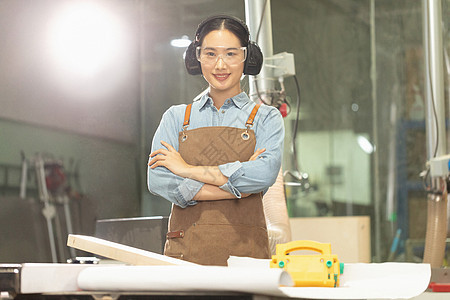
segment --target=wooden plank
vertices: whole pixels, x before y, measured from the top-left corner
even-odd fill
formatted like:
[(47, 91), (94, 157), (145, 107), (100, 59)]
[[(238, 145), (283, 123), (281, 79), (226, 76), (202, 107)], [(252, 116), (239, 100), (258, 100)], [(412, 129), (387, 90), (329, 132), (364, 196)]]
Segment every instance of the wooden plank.
[(370, 229), (370, 217), (366, 216), (348, 216), (344, 217), (321, 217), (299, 218), (290, 218), (290, 224), (292, 236), (292, 240), (312, 240), (323, 243), (331, 243), (332, 254), (336, 254), (341, 262), (348, 263), (367, 263), (371, 262)]
[(89, 236), (68, 234), (67, 246), (92, 253), (101, 256), (116, 260), (133, 265), (196, 265), (196, 264), (181, 260), (162, 255), (148, 251), (113, 242)]

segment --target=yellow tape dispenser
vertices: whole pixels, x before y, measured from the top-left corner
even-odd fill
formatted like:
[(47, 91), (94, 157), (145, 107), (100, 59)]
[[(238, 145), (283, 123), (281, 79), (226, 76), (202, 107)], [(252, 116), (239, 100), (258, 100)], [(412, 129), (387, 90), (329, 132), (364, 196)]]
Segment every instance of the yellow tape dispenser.
[[(313, 241), (302, 240), (300, 241), (293, 241), (288, 243), (276, 245), (276, 255), (273, 255), (270, 264), (270, 268), (281, 268), (287, 271), (291, 276), (296, 287), (335, 287), (339, 286), (339, 277), (343, 272), (344, 264), (339, 262), (337, 255), (331, 255), (331, 245), (326, 243), (321, 243)], [(308, 250), (321, 253), (314, 255), (289, 255), (292, 251)]]

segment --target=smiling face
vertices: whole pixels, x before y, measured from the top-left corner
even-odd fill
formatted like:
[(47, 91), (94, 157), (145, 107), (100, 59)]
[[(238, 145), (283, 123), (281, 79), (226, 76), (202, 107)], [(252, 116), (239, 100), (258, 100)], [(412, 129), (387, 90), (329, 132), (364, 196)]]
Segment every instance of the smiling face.
[[(215, 101), (215, 97), (222, 100), (235, 96), (241, 92), (240, 85), (240, 80), (243, 73), (244, 65), (244, 61), (231, 65), (227, 64), (222, 58), (221, 56), (218, 56), (217, 61), (211, 64), (207, 64), (200, 62), (203, 76), (210, 86), (210, 95)], [(212, 31), (205, 36), (201, 45), (202, 49), (208, 48), (219, 49), (240, 49), (242, 46), (239, 40), (231, 31), (224, 29), (220, 30), (216, 30)], [(222, 53), (222, 55), (226, 55), (226, 53)]]

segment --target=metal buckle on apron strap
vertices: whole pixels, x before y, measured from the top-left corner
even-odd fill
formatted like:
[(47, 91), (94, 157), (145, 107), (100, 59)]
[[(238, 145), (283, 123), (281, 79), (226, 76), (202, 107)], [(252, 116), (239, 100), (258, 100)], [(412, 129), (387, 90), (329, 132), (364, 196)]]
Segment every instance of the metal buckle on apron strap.
[(246, 129), (241, 135), (241, 136), (243, 140), (247, 140), (251, 137), (250, 136), (248, 132), (248, 130), (249, 130), (251, 126), (247, 125), (246, 128)]
[(187, 127), (190, 125), (185, 125), (184, 127), (183, 125), (183, 129), (182, 133), (183, 133), (181, 140), (183, 142), (187, 140), (188, 136), (186, 133), (187, 129)]
[(184, 236), (184, 231), (182, 230), (178, 230), (180, 231), (172, 231), (167, 233), (166, 236), (167, 239), (178, 238), (183, 238)]
[(245, 140), (249, 140), (250, 136), (248, 132), (251, 127), (253, 126), (253, 122), (256, 114), (261, 105), (262, 104), (259, 104), (255, 105), (246, 123), (246, 129), (241, 135), (242, 139)]
[(192, 106), (192, 102), (191, 104), (188, 104), (185, 111), (185, 115), (183, 125), (183, 134), (181, 140), (182, 142), (186, 141), (188, 137), (186, 133), (187, 129), (187, 128), (189, 125), (190, 119), (190, 115)]

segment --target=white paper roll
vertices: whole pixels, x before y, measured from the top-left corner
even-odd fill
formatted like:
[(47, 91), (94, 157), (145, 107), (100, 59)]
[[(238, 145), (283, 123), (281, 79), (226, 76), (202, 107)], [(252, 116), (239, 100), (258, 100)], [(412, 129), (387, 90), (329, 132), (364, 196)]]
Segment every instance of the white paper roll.
[(267, 270), (242, 268), (237, 267), (233, 268), (214, 266), (119, 266), (115, 267), (103, 267), (89, 268), (82, 271), (78, 277), (78, 287), (84, 290), (132, 291), (144, 292), (149, 291), (230, 291), (261, 294), (267, 294), (282, 295), (279, 289), (279, 285), (288, 286), (293, 286), (293, 282), (289, 274), (280, 269), (272, 269), (268, 268)]

